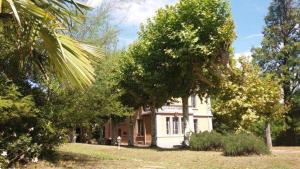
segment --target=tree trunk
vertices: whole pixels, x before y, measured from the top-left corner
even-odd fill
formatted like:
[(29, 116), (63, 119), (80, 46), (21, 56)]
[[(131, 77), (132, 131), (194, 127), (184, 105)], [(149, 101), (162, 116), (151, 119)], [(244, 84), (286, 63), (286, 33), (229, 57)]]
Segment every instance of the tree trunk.
[(184, 96), (183, 98), (182, 96), (182, 105), (183, 121), (183, 125), (184, 137), (183, 146), (188, 146), (189, 144), (189, 115), (188, 100), (188, 96)]
[[(286, 144), (290, 146), (293, 145), (293, 146), (297, 145), (297, 130), (296, 132), (297, 124), (297, 114), (295, 117), (295, 115), (297, 111), (293, 111), (293, 109), (290, 109), (287, 113), (285, 119), (285, 121), (288, 127), (286, 131), (285, 130), (286, 134), (284, 141), (285, 143)], [(290, 99), (292, 98), (290, 88), (291, 84), (289, 82), (285, 82), (283, 85), (284, 101), (285, 104), (287, 105), (291, 103), (291, 101)]]
[(112, 136), (111, 144), (114, 145), (117, 143), (118, 132), (117, 131), (117, 124), (112, 118), (111, 121), (112, 133), (111, 138)]
[(133, 134), (133, 126), (132, 117), (129, 117), (128, 133), (128, 146), (133, 146), (134, 144), (133, 139), (134, 141)]
[(151, 114), (151, 147), (156, 147), (157, 145), (157, 138), (156, 123), (156, 110), (154, 106), (150, 106)]
[(74, 128), (70, 128), (68, 132), (68, 142), (71, 143), (76, 143), (76, 132)]
[(271, 122), (267, 121), (265, 127), (265, 140), (267, 146), (269, 146), (267, 147), (271, 149), (272, 147), (272, 143), (271, 132), (271, 128), (270, 123)]

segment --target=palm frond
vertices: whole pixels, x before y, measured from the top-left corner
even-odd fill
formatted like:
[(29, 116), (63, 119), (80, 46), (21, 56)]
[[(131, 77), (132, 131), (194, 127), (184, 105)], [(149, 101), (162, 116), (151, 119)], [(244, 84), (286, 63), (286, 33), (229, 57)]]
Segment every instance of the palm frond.
[[(74, 11), (74, 7), (83, 14), (83, 10), (91, 9), (90, 7), (74, 0), (51, 0), (40, 3), (30, 0), (4, 0), (3, 2), (7, 3), (10, 9), (20, 26), (22, 22), (25, 27), (26, 21), (31, 20), (30, 24), (34, 24), (35, 32), (38, 32), (38, 37), (34, 39), (40, 43), (42, 43), (43, 47), (47, 52), (47, 56), (49, 65), (41, 65), (37, 66), (45, 70), (49, 70), (57, 75), (57, 76), (65, 85), (77, 88), (84, 88), (90, 85), (94, 80), (94, 76), (93, 61), (95, 58), (103, 56), (103, 53), (95, 47), (79, 42), (65, 35), (69, 20), (79, 22), (83, 16)], [(0, 4), (2, 4), (2, 0), (0, 0)], [(0, 11), (2, 9), (0, 5)]]
[(19, 25), (21, 26), (21, 23), (20, 18), (18, 14), (17, 10), (13, 1), (11, 0), (7, 0), (7, 1), (9, 4), (13, 12), (14, 16), (16, 19)]
[(42, 38), (44, 42), (44, 45), (48, 52), (49, 56), (49, 62), (51, 66), (52, 71), (56, 72), (61, 82), (68, 82), (64, 84), (71, 87), (80, 88), (84, 88), (90, 85), (94, 80), (94, 69), (92, 65), (94, 57), (99, 57), (103, 56), (103, 53), (97, 49), (95, 47), (78, 42), (67, 36), (62, 34), (53, 34), (46, 29), (42, 29), (40, 32)]

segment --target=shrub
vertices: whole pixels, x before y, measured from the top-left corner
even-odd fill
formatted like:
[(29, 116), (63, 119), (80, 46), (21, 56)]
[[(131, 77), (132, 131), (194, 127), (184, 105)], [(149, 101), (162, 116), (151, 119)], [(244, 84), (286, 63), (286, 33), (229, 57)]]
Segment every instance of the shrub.
[(243, 133), (239, 133), (241, 134), (233, 134), (227, 135), (225, 139), (224, 140), (223, 152), (225, 156), (234, 156), (247, 155), (256, 154), (258, 155), (263, 154), (267, 154), (270, 152), (268, 148), (262, 139), (255, 136), (251, 134)]
[(56, 113), (38, 108), (32, 95), (24, 95), (20, 92), (18, 87), (11, 81), (1, 74), (0, 75), (0, 146), (0, 168), (6, 168), (8, 167), (12, 168), (18, 163), (22, 164), (31, 161), (37, 161), (41, 155), (48, 155), (50, 151), (54, 151), (57, 146), (63, 142), (64, 131), (56, 122), (54, 116)]
[(223, 137), (221, 134), (214, 131), (210, 132), (206, 131), (205, 132), (199, 133), (193, 133), (190, 139), (190, 145), (191, 149), (196, 150), (206, 151), (213, 150), (220, 150), (223, 146)]

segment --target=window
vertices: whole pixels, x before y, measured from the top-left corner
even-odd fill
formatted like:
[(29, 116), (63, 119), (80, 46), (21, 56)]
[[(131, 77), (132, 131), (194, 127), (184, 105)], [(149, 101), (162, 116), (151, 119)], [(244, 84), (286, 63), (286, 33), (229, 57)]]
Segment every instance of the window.
[(179, 118), (177, 117), (173, 117), (173, 134), (178, 134), (179, 132)]
[(118, 129), (118, 136), (120, 136), (121, 138), (122, 134), (121, 136), (122, 132), (121, 129)]
[(196, 95), (191, 95), (191, 101), (192, 107), (196, 107)]
[(138, 121), (138, 135), (144, 135), (144, 131), (143, 120), (139, 119), (138, 119), (137, 123)]
[(170, 117), (166, 117), (166, 133), (169, 134), (170, 134)]
[(184, 121), (182, 116), (181, 121), (181, 131), (183, 135), (184, 133), (184, 127), (185, 129), (184, 125)]
[(197, 133), (198, 133), (198, 119), (194, 119), (194, 132)]

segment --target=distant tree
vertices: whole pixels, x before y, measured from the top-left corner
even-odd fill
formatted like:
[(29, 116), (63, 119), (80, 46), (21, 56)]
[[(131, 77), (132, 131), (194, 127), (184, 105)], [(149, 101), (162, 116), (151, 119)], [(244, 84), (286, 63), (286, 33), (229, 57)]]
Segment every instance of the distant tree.
[(112, 16), (111, 16), (113, 12), (115, 7), (113, 3), (114, 2), (102, 2), (100, 6), (92, 10), (89, 10), (86, 12), (84, 20), (80, 23), (76, 22), (72, 22), (69, 27), (71, 36), (77, 40), (82, 41), (86, 43), (91, 44), (96, 47), (100, 48), (106, 52), (110, 53), (111, 52), (115, 52), (117, 49), (117, 45), (118, 37), (119, 30), (113, 25), (112, 21)]
[(275, 120), (284, 116), (284, 112), (287, 107), (281, 102), (283, 98), (278, 79), (270, 74), (261, 75), (258, 67), (254, 66), (244, 58), (240, 59), (241, 68), (233, 67), (232, 72), (228, 77), (228, 79), (222, 82), (221, 89), (214, 97), (215, 98), (212, 103), (216, 121), (215, 119), (216, 128), (226, 126), (230, 129), (235, 131), (240, 130), (244, 130), (249, 131), (251, 124), (262, 120), (265, 124), (265, 134), (266, 142), (269, 147), (272, 147), (271, 131), (270, 124)]
[(281, 80), (281, 85), (283, 89), (284, 97), (284, 102), (286, 105), (290, 105), (291, 108), (286, 117), (286, 122), (289, 127), (287, 131), (288, 135), (287, 139), (289, 143), (295, 145), (297, 141), (296, 134), (297, 136), (297, 127), (300, 128), (300, 117), (299, 97), (299, 91), (300, 87), (299, 84), (300, 70), (299, 66), (300, 60), (299, 54), (300, 36), (299, 24), (300, 12), (300, 3), (296, 0), (273, 0), (270, 5), (268, 14), (265, 18), (265, 23), (266, 25), (263, 32), (264, 36), (261, 47), (253, 49), (253, 55), (254, 61), (258, 63), (262, 68), (264, 72), (274, 72)]
[(144, 52), (135, 59), (137, 64), (140, 65), (145, 75), (153, 77), (154, 82), (150, 80), (145, 82), (151, 84), (154, 92), (156, 87), (162, 87), (168, 96), (178, 97), (182, 98), (184, 126), (185, 136), (184, 141), (187, 145), (188, 139), (187, 134), (189, 128), (188, 117), (188, 97), (192, 94), (197, 93), (202, 97), (206, 97), (214, 91), (222, 79), (222, 70), (226, 69), (231, 51), (231, 45), (235, 37), (234, 26), (228, 2), (221, 0), (182, 0), (173, 6), (168, 6), (163, 9), (158, 10), (155, 17), (148, 20), (147, 24), (143, 25), (139, 34), (138, 42), (142, 45), (135, 51), (140, 52)]

